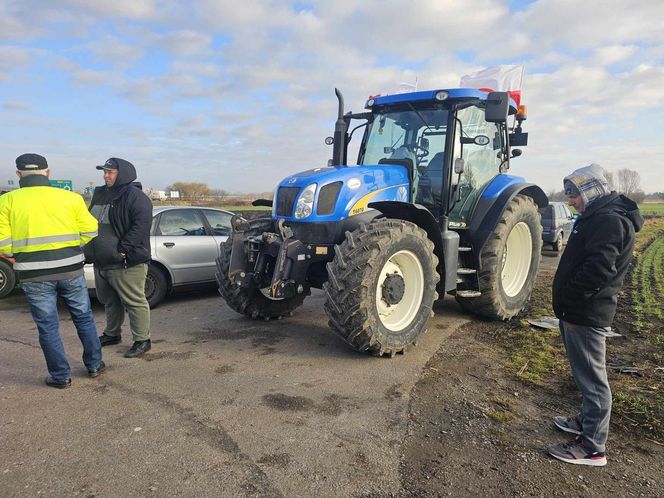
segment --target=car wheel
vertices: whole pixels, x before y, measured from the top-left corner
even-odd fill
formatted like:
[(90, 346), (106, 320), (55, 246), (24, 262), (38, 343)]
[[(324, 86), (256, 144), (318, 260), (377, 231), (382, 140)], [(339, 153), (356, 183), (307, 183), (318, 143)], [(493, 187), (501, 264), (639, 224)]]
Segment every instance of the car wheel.
[(559, 252), (562, 251), (563, 245), (563, 235), (559, 234), (556, 240), (552, 245), (555, 252)]
[(163, 271), (157, 267), (149, 264), (145, 286), (145, 294), (151, 309), (156, 307), (160, 303), (161, 303), (167, 294), (168, 290), (168, 281)]
[(10, 265), (4, 261), (0, 260), (0, 298), (4, 297), (11, 293), (14, 288), (16, 284), (16, 276), (11, 265)]

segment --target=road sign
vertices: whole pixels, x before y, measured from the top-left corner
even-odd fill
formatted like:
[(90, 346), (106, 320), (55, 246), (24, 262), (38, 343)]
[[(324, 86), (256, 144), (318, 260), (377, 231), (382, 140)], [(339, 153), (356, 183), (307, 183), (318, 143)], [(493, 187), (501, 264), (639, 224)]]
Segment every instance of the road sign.
[(72, 181), (70, 180), (49, 180), (51, 184), (51, 186), (62, 189), (72, 191), (73, 189)]

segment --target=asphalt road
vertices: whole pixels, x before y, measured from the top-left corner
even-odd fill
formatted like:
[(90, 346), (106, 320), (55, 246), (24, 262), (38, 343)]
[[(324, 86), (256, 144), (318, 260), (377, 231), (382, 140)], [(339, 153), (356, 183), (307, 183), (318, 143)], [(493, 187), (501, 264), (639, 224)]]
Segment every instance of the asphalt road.
[[(451, 331), (470, 320), (450, 298), (436, 308), (437, 313), (416, 348), (388, 360), (353, 352), (329, 330), (323, 308), (323, 294), (316, 290), (291, 319), (256, 323), (236, 314), (212, 291), (174, 295), (152, 312), (153, 350), (141, 359), (125, 359), (122, 355), (132, 340), (127, 330), (122, 344), (103, 349), (108, 371), (96, 379), (88, 379), (80, 358), (83, 352), (68, 314), (62, 312), (61, 331), (73, 370), (73, 388), (58, 391), (44, 386), (45, 363), (24, 297), (18, 291), (0, 302), (0, 492), (3, 496), (346, 496), (396, 493), (400, 490), (399, 472), (400, 446), (406, 433), (410, 392), (428, 359), (442, 346)], [(103, 328), (103, 309), (97, 304), (94, 311), (98, 328)]]

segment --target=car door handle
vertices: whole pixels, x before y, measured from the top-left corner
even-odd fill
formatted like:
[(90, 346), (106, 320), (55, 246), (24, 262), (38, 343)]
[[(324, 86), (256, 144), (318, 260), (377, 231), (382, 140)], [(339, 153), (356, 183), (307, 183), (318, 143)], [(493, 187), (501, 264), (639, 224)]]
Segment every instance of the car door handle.
[(163, 244), (164, 246), (169, 248), (174, 246), (176, 244), (173, 242), (164, 242)]

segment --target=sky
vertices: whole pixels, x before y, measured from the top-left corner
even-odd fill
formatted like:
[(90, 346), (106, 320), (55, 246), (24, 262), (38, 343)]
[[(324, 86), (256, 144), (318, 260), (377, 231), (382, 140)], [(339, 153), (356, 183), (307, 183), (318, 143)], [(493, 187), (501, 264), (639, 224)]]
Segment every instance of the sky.
[(401, 83), (417, 83), (419, 90), (458, 87), (461, 76), (493, 65), (525, 64), (522, 103), (527, 104), (529, 143), (522, 156), (512, 161), (511, 171), (548, 191), (561, 189), (563, 176), (580, 167), (595, 162), (612, 172), (625, 167), (640, 172), (644, 192), (664, 191), (664, 3), (660, 0), (551, 0), (545, 1), (505, 0), (360, 0), (238, 1), (217, 0), (0, 0), (0, 187), (14, 177), (14, 158), (25, 152), (38, 152), (48, 159), (52, 178), (73, 180), (75, 190), (103, 180), (94, 166), (113, 156), (132, 161), (144, 186), (160, 190), (177, 181), (200, 182), (231, 192), (271, 192), (281, 179), (295, 172), (326, 165), (333, 152), (323, 141), (333, 133), (337, 110), (334, 87), (343, 91), (347, 110), (361, 112), (368, 95), (395, 93)]

